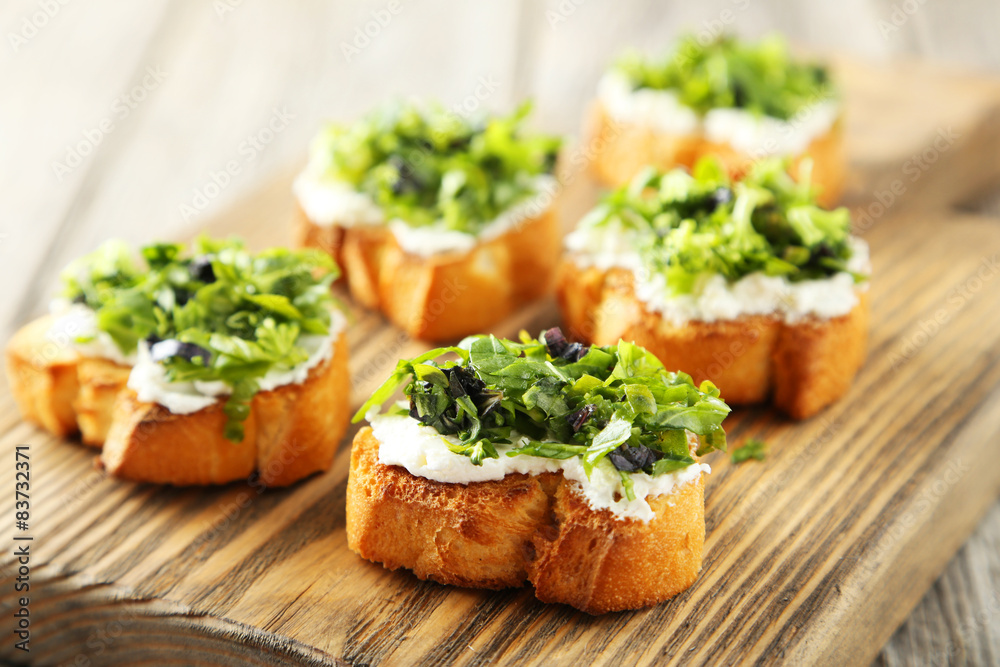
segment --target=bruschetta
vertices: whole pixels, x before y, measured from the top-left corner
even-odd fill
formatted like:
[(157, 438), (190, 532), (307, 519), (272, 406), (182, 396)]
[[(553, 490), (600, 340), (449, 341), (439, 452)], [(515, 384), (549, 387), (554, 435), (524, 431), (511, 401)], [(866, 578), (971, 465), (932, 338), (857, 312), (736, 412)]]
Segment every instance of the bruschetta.
[(495, 324), (524, 303), (550, 290), (560, 250), (561, 232), (554, 207), (558, 186), (553, 174), (560, 141), (554, 137), (524, 134), (521, 127), (530, 107), (525, 106), (511, 116), (469, 119), (437, 107), (408, 103), (380, 107), (351, 125), (330, 124), (315, 140), (308, 165), (295, 181), (294, 190), (298, 207), (297, 236), (299, 245), (326, 250), (342, 267), (352, 297), (365, 306), (383, 311), (388, 319), (414, 337), (431, 340), (453, 340)]
[[(697, 457), (726, 444), (721, 423), (730, 410), (709, 382), (696, 387), (688, 375), (668, 372), (654, 356), (630, 342), (601, 347), (569, 343), (557, 328), (532, 339), (524, 333), (518, 342), (480, 335), (399, 363), (395, 372), (354, 418), (366, 416), (371, 425), (358, 432), (353, 444), (347, 494), (348, 546), (360, 555), (389, 569), (408, 568), (419, 578), (465, 587), (496, 589), (531, 584), (539, 600), (567, 604), (591, 614), (652, 606), (688, 589), (700, 572), (705, 532), (703, 475), (711, 469)], [(401, 385), (407, 398), (383, 414), (379, 408)]]
[(265, 485), (284, 485), (328, 467), (347, 423), (349, 398), (345, 321), (328, 288), (338, 272), (333, 260), (319, 251), (270, 250), (252, 254), (237, 241), (213, 241), (202, 237), (189, 249), (180, 244), (162, 243), (144, 246), (138, 258), (124, 243), (111, 241), (69, 266), (63, 276), (63, 293), (53, 301), (50, 314), (26, 325), (11, 340), (6, 353), (9, 384), (23, 417), (62, 437), (79, 432), (84, 443), (102, 449), (101, 462), (111, 474), (140, 481), (181, 485), (218, 484), (246, 478), (257, 472)]
[(615, 187), (626, 184), (648, 164), (664, 170), (677, 166), (691, 166), (704, 155), (716, 155), (734, 177), (742, 174), (755, 161), (768, 156), (788, 156), (793, 175), (806, 169), (822, 203), (832, 205), (841, 195), (846, 175), (842, 143), (843, 105), (828, 69), (823, 65), (792, 58), (783, 39), (775, 35), (756, 43), (746, 43), (726, 35), (710, 41), (687, 35), (662, 60), (633, 53), (622, 57), (602, 78), (585, 126), (592, 145), (600, 147), (591, 163), (593, 174), (604, 184)]
[(868, 331), (868, 290), (871, 271), (867, 243), (852, 235), (848, 209), (826, 210), (817, 206), (808, 183), (792, 180), (783, 161), (775, 158), (756, 163), (742, 181), (733, 182), (715, 159), (700, 160), (692, 173), (682, 167), (663, 173), (651, 168), (639, 174), (630, 184), (611, 193), (565, 238), (566, 251), (556, 291), (567, 331), (572, 338), (602, 345), (623, 338), (644, 346), (670, 367), (680, 368), (699, 381), (712, 380), (730, 405), (745, 405), (769, 400), (796, 420), (809, 417), (844, 395), (864, 360)]

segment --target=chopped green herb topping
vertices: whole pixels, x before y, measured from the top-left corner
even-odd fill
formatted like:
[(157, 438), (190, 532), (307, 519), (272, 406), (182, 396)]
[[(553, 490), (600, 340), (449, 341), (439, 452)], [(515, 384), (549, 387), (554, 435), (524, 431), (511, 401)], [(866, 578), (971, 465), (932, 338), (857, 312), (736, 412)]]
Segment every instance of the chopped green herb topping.
[(797, 113), (820, 101), (834, 97), (836, 93), (825, 66), (792, 60), (785, 40), (775, 34), (755, 44), (742, 42), (730, 36), (722, 36), (703, 45), (695, 35), (687, 35), (679, 41), (674, 51), (661, 60), (654, 60), (634, 53), (625, 55), (615, 66), (635, 87), (675, 91), (681, 103), (702, 115), (715, 108), (736, 108), (788, 121)]
[(524, 134), (521, 127), (532, 106), (527, 102), (510, 116), (471, 120), (437, 106), (398, 103), (378, 108), (351, 125), (330, 124), (313, 145), (313, 158), (326, 166), (325, 175), (334, 180), (348, 183), (369, 196), (382, 210), (386, 220), (399, 219), (416, 228), (439, 224), (444, 229), (475, 234), (510, 207), (537, 193), (535, 177), (553, 172), (561, 141), (558, 137)]
[[(691, 293), (700, 277), (719, 273), (730, 282), (759, 271), (769, 276), (782, 276), (791, 282), (825, 278), (848, 270), (848, 261), (853, 253), (850, 241), (850, 213), (846, 207), (826, 211), (818, 206), (807, 179), (797, 183), (787, 174), (787, 161), (775, 157), (755, 163), (743, 180), (734, 183), (714, 157), (701, 159), (690, 174), (684, 167), (662, 173), (650, 168), (642, 172), (629, 184), (611, 193), (580, 222), (579, 230), (629, 235), (645, 266), (654, 274), (661, 273), (673, 295)], [(857, 283), (868, 279), (865, 275), (853, 274)]]
[[(517, 444), (506, 456), (526, 455), (556, 459), (580, 457), (587, 475), (606, 457), (622, 475), (627, 493), (631, 489), (626, 473), (641, 471), (657, 476), (694, 464), (686, 433), (697, 435), (699, 455), (717, 449), (725, 450), (725, 432), (720, 424), (731, 409), (720, 399), (718, 389), (708, 380), (697, 388), (688, 374), (667, 371), (655, 356), (633, 343), (620, 341), (617, 346), (586, 346), (567, 342), (559, 329), (549, 329), (533, 340), (524, 332), (519, 343), (484, 335), (467, 338), (459, 346), (435, 349), (411, 360), (400, 361), (395, 371), (354, 416), (355, 423), (387, 401), (401, 385), (409, 399), (409, 410), (397, 406), (394, 413), (407, 415), (460, 442), (450, 448), (478, 465), (486, 458), (499, 458), (496, 444)], [(436, 361), (448, 352), (458, 356), (457, 361)]]
[(761, 461), (765, 460), (768, 450), (768, 446), (766, 442), (761, 440), (751, 438), (741, 447), (732, 451), (730, 455), (732, 463), (737, 464), (742, 463), (751, 459)]
[(237, 442), (243, 439), (242, 423), (249, 413), (249, 402), (258, 390), (257, 381), (273, 369), (289, 369), (309, 358), (304, 348), (297, 343), (303, 334), (327, 335), (335, 302), (329, 287), (338, 274), (337, 266), (327, 254), (313, 250), (294, 251), (278, 248), (250, 254), (238, 240), (213, 240), (203, 237), (195, 241), (189, 251), (183, 244), (159, 243), (141, 247), (141, 262), (124, 242), (110, 240), (95, 251), (71, 263), (63, 273), (63, 297), (95, 310), (98, 330), (106, 332), (125, 355), (135, 352), (141, 339), (150, 344), (152, 358), (164, 366), (168, 381), (223, 381), (233, 389), (224, 411), (229, 418), (225, 437)]

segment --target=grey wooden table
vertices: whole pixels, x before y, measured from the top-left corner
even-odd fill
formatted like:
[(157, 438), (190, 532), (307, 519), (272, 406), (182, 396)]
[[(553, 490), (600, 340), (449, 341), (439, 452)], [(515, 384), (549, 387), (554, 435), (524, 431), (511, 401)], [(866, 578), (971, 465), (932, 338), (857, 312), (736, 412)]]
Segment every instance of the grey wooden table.
[[(136, 241), (183, 234), (303, 158), (308, 139), (325, 117), (351, 118), (388, 96), (420, 95), (438, 98), (446, 104), (509, 110), (522, 97), (534, 97), (539, 126), (572, 135), (578, 131), (581, 111), (605, 63), (624, 48), (662, 49), (679, 29), (713, 32), (726, 28), (752, 36), (779, 29), (807, 48), (852, 53), (875, 61), (906, 54), (972, 69), (1000, 71), (1000, 4), (995, 1), (845, 0), (836, 3), (781, 0), (718, 0), (695, 3), (643, 1), (557, 0), (509, 2), (488, 7), (442, 0), (379, 0), (355, 3), (146, 0), (142, 2), (43, 0), (9, 0), (0, 5), (0, 23), (6, 44), (0, 48), (0, 279), (0, 341), (5, 341), (15, 326), (43, 310), (61, 265), (110, 236)], [(1000, 509), (998, 503), (878, 657), (879, 664), (1000, 664)], [(969, 203), (1000, 216), (1000, 201)], [(233, 160), (240, 172), (228, 178), (219, 174)]]

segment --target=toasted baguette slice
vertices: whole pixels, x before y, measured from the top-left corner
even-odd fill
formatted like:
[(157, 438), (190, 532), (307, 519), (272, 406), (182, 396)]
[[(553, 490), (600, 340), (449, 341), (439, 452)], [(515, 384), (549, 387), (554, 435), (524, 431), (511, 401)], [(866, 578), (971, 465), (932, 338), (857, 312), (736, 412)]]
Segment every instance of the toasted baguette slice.
[(649, 311), (635, 295), (631, 271), (620, 269), (603, 271), (594, 267), (581, 268), (569, 258), (560, 267), (557, 292), (564, 322), (569, 336), (603, 346), (625, 338), (653, 352), (669, 368), (678, 368), (690, 374), (697, 384), (706, 379), (716, 383), (727, 403), (738, 406), (771, 400), (775, 406), (796, 420), (808, 418), (843, 396), (865, 359), (868, 330), (868, 299), (866, 291), (858, 291), (859, 303), (845, 316), (824, 320), (814, 318), (790, 325), (773, 316), (746, 316), (733, 320), (710, 322), (694, 321), (678, 327)]
[[(592, 105), (585, 123), (591, 146), (599, 147), (591, 163), (591, 170), (595, 178), (605, 185), (616, 187), (626, 184), (648, 164), (664, 170), (678, 166), (692, 167), (703, 156), (716, 155), (734, 178), (741, 177), (756, 158), (735, 149), (730, 145), (711, 142), (700, 134), (674, 135), (646, 125), (617, 121), (610, 116), (601, 102), (596, 100)], [(817, 187), (819, 204), (830, 207), (840, 199), (846, 179), (846, 162), (843, 149), (842, 121), (838, 120), (827, 133), (814, 139), (803, 154), (793, 157), (791, 172), (796, 175), (804, 159), (812, 158), (811, 182)]]
[(299, 206), (297, 216), (297, 240), (299, 245), (323, 249), (332, 255), (342, 268), (352, 296), (366, 307), (382, 310), (388, 319), (414, 337), (433, 341), (450, 340), (488, 328), (511, 313), (520, 305), (545, 293), (550, 289), (560, 251), (561, 236), (557, 216), (551, 206), (535, 218), (528, 218), (497, 238), (479, 243), (469, 253), (445, 253), (428, 257), (411, 254), (403, 250), (386, 226), (320, 226), (312, 222)]
[(26, 419), (59, 436), (71, 435), (79, 431), (74, 404), (80, 392), (78, 373), (79, 355), (65, 342), (49, 340), (47, 336), (55, 320), (50, 316), (45, 316), (31, 322), (16, 332), (6, 348), (6, 370), (10, 389), (21, 414)]
[(100, 448), (106, 437), (111, 421), (112, 407), (118, 394), (125, 387), (130, 368), (106, 359), (81, 357), (67, 340), (52, 340), (49, 335), (54, 319), (50, 316), (44, 316), (21, 328), (10, 341), (6, 351), (8, 381), (13, 395), (24, 418), (61, 437), (80, 432), (82, 443)]
[(671, 493), (647, 499), (656, 516), (649, 522), (616, 518), (609, 510), (594, 510), (559, 472), (535, 476), (512, 474), (502, 480), (451, 485), (412, 475), (405, 468), (378, 463), (379, 443), (368, 426), (359, 431), (353, 442), (347, 493), (346, 521), (349, 547), (359, 555), (392, 570), (405, 566), (420, 578), (459, 586), (494, 589), (532, 584), (540, 601), (565, 603), (592, 614), (639, 608), (662, 602), (687, 589), (694, 582), (701, 567), (705, 529), (702, 479), (679, 487)]
[(159, 404), (139, 402), (133, 389), (126, 389), (118, 396), (113, 409), (112, 424), (101, 455), (101, 463), (110, 474), (123, 478), (138, 481), (179, 485), (199, 485), (220, 484), (249, 477), (255, 468), (257, 425), (253, 410), (244, 424), (245, 434), (242, 443), (232, 443), (222, 436), (227, 419), (221, 401), (192, 414), (174, 414)]
[(269, 486), (283, 486), (328, 467), (346, 428), (348, 415), (348, 386), (346, 337), (341, 333), (332, 358), (312, 369), (304, 383), (285, 385), (274, 390), (258, 393), (252, 401), (250, 414), (244, 425), (244, 441), (237, 445), (224, 437), (224, 398), (200, 411), (186, 415), (174, 415), (161, 405), (140, 402), (132, 389), (122, 392), (115, 403), (112, 424), (102, 454), (102, 462), (110, 474), (139, 481), (179, 485), (219, 484), (246, 478), (257, 469), (263, 483)]
[(254, 397), (251, 412), (256, 416), (256, 468), (265, 484), (272, 486), (288, 485), (306, 476), (329, 468), (346, 430), (349, 416), (350, 383), (348, 365), (348, 350), (346, 333), (342, 333), (337, 341), (333, 356), (323, 364), (313, 369), (304, 383), (283, 386), (271, 391), (261, 392)]
[(20, 329), (7, 348), (7, 371), (12, 393), (24, 417), (60, 437), (80, 432), (84, 444), (103, 448), (102, 463), (111, 474), (140, 481), (181, 485), (216, 484), (246, 478), (257, 469), (264, 484), (281, 487), (328, 467), (347, 426), (349, 394), (346, 335), (342, 333), (336, 341), (333, 357), (311, 370), (305, 382), (258, 393), (253, 400), (243, 443), (235, 444), (222, 437), (226, 418), (223, 412), (224, 400), (190, 415), (174, 415), (161, 405), (139, 402), (134, 391), (126, 387), (130, 368), (102, 359), (82, 357), (70, 346), (45, 339), (53, 320), (45, 316)]
[(95, 358), (81, 358), (78, 363), (77, 374), (80, 388), (73, 405), (80, 432), (82, 443), (100, 448), (105, 441), (112, 422), (114, 404), (119, 394), (125, 389), (128, 379), (130, 368), (105, 359)]

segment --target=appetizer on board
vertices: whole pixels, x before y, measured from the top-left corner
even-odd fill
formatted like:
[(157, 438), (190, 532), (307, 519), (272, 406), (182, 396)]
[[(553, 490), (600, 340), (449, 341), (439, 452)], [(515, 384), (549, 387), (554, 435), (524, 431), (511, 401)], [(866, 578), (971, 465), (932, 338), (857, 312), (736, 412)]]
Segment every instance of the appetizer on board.
[(79, 432), (84, 443), (102, 448), (101, 461), (111, 474), (135, 480), (180, 485), (218, 484), (249, 477), (257, 470), (264, 485), (285, 485), (328, 467), (347, 425), (349, 395), (345, 320), (329, 290), (338, 268), (324, 252), (274, 249), (252, 254), (239, 241), (200, 238), (191, 245), (157, 243), (144, 246), (138, 256), (123, 242), (111, 241), (69, 265), (62, 275), (62, 294), (52, 302), (49, 315), (29, 323), (14, 336), (7, 349), (7, 374), (22, 416), (61, 437)]
[(772, 158), (753, 165), (743, 181), (733, 182), (715, 159), (700, 160), (692, 174), (682, 167), (663, 173), (649, 168), (624, 187), (609, 194), (565, 239), (567, 252), (559, 274), (557, 296), (570, 337), (601, 345), (624, 339), (646, 347), (668, 367), (686, 371), (698, 381), (712, 380), (730, 405), (752, 404), (768, 400), (795, 419), (807, 418), (844, 395), (864, 360), (868, 333), (868, 289), (871, 270), (866, 242), (852, 235), (848, 209), (825, 210), (817, 205), (807, 182), (794, 182), (781, 159)]
[(293, 184), (298, 206), (298, 237), (300, 245), (324, 249), (341, 265), (352, 296), (363, 305), (383, 311), (388, 319), (414, 337), (432, 340), (454, 340), (497, 323), (522, 304), (549, 291), (560, 250), (561, 231), (553, 205), (557, 186), (553, 173), (561, 140), (555, 137), (525, 134), (522, 127), (530, 108), (527, 104), (508, 117), (466, 118), (434, 106), (407, 103), (382, 106), (351, 125), (331, 124), (314, 140), (308, 165)]
[[(592, 614), (651, 606), (684, 591), (694, 582), (701, 567), (705, 531), (703, 474), (711, 471), (697, 456), (726, 445), (721, 423), (730, 410), (710, 382), (697, 387), (687, 374), (668, 372), (654, 356), (628, 341), (601, 348), (568, 342), (559, 329), (549, 329), (535, 340), (523, 333), (520, 342), (480, 335), (399, 363), (394, 373), (355, 416), (371, 422), (354, 439), (347, 493), (347, 534), (351, 550), (390, 569), (409, 568), (420, 578), (458, 586), (497, 589), (531, 583), (538, 600), (568, 604)], [(380, 406), (402, 385), (407, 398), (380, 415)]]
[(768, 156), (789, 156), (793, 175), (806, 169), (822, 203), (832, 206), (842, 193), (846, 167), (842, 144), (843, 104), (825, 66), (792, 58), (782, 37), (773, 36), (756, 43), (746, 43), (727, 35), (706, 43), (693, 35), (682, 38), (671, 52), (659, 59), (632, 53), (623, 57), (602, 77), (587, 125), (592, 144), (604, 146), (591, 164), (593, 172), (605, 185), (620, 186), (630, 181), (644, 166), (651, 165), (665, 170), (680, 165), (691, 167), (702, 155), (717, 155), (733, 176), (741, 175), (752, 162)]

